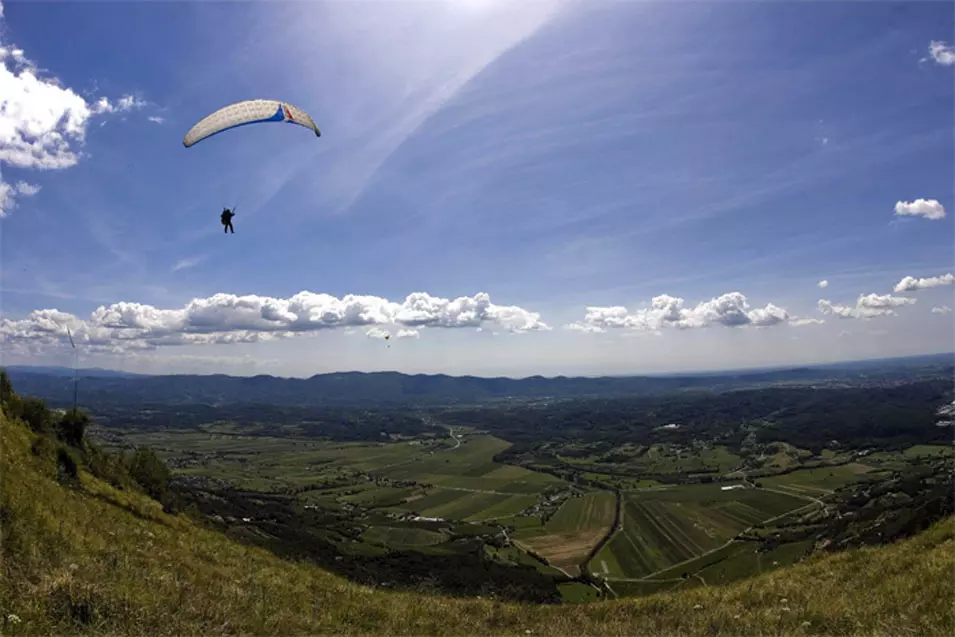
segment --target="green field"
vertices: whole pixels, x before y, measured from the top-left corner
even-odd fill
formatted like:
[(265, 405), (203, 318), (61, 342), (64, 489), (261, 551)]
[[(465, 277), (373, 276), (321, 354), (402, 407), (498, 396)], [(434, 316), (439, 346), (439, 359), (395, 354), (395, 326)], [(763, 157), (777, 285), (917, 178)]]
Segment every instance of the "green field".
[(440, 544), (447, 540), (447, 536), (442, 533), (415, 528), (403, 527), (374, 526), (367, 529), (362, 537), (365, 542), (387, 546), (393, 548), (415, 548)]
[(456, 520), (479, 520), (509, 519), (536, 503), (544, 488), (566, 484), (558, 478), (519, 467), (493, 462), (494, 455), (508, 448), (511, 444), (491, 436), (465, 436), (456, 448), (451, 440), (419, 440), (396, 442), (369, 442), (341, 443), (315, 439), (241, 435), (239, 429), (225, 422), (204, 426), (203, 431), (157, 432), (153, 433), (127, 432), (126, 440), (135, 445), (151, 445), (158, 449), (163, 457), (180, 459), (176, 473), (198, 475), (225, 480), (244, 488), (265, 491), (299, 488), (302, 501), (331, 508), (347, 505)]
[(639, 578), (654, 574), (717, 549), (746, 528), (805, 505), (805, 501), (789, 495), (752, 488), (724, 491), (717, 485), (693, 485), (664, 490), (629, 493), (625, 502), (623, 527), (601, 551), (590, 566), (593, 570), (611, 577)]
[(909, 458), (944, 457), (953, 455), (954, 451), (952, 446), (934, 445), (916, 445), (908, 448), (904, 452), (904, 457)]
[(404, 505), (420, 515), (428, 517), (438, 517), (443, 519), (476, 521), (489, 519), (505, 515), (511, 515), (535, 503), (537, 499), (533, 496), (518, 495), (516, 496), (493, 493), (475, 493), (438, 489), (419, 500), (415, 500)]
[(532, 566), (542, 573), (552, 576), (564, 576), (559, 570), (540, 561), (534, 558), (518, 548), (512, 547), (497, 548), (489, 545), (485, 545), (485, 551), (488, 556), (502, 563), (514, 565), (521, 565)]
[(516, 537), (520, 542), (546, 558), (552, 563), (566, 569), (576, 568), (592, 548), (608, 531), (613, 521), (615, 506), (615, 499), (613, 493), (600, 491), (584, 494), (583, 496), (568, 499), (546, 523), (543, 528), (530, 527), (517, 531)]
[(601, 598), (597, 590), (592, 586), (578, 582), (558, 583), (558, 588), (561, 594), (563, 601), (570, 603), (585, 603), (598, 601)]
[(870, 466), (859, 463), (850, 463), (845, 465), (796, 470), (790, 473), (774, 476), (759, 478), (758, 482), (764, 487), (778, 489), (798, 495), (817, 497), (830, 493), (836, 489), (850, 483), (864, 478), (865, 474), (873, 470)]
[(393, 480), (407, 480), (439, 486), (522, 495), (536, 495), (548, 486), (564, 484), (561, 480), (548, 474), (536, 473), (520, 467), (499, 464), (493, 461), (494, 455), (510, 447), (510, 443), (491, 436), (477, 436), (472, 438), (466, 438), (460, 447), (411, 458), (400, 464), (369, 469), (373, 474), (386, 476)]

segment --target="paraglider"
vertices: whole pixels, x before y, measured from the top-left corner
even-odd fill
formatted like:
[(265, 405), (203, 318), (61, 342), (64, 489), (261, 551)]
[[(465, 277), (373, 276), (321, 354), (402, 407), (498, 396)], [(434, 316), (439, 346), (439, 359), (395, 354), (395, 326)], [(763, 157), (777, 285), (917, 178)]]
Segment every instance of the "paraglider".
[(225, 208), (221, 215), (221, 222), (224, 227), (224, 233), (231, 231), (231, 233), (234, 233), (234, 228), (233, 228), (231, 219), (235, 216), (234, 212), (228, 208)]
[(263, 99), (253, 99), (233, 103), (217, 110), (198, 121), (186, 134), (183, 140), (183, 145), (188, 148), (207, 138), (227, 130), (250, 124), (276, 122), (285, 122), (295, 124), (313, 130), (316, 136), (321, 136), (320, 130), (310, 116), (300, 108), (280, 101)]
[[(253, 99), (232, 103), (213, 112), (200, 120), (190, 128), (183, 139), (183, 146), (188, 148), (205, 139), (225, 131), (249, 124), (276, 122), (285, 122), (294, 124), (313, 130), (317, 138), (321, 136), (320, 130), (310, 116), (300, 108), (281, 101), (264, 99)], [(231, 220), (234, 215), (234, 209), (225, 208), (221, 215), (221, 222), (224, 228), (224, 233), (235, 233)]]

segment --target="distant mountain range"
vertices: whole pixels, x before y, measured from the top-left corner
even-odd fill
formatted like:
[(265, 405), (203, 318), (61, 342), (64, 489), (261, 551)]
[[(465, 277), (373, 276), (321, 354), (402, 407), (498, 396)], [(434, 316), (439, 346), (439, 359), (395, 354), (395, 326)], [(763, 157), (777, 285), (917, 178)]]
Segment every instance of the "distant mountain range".
[[(633, 396), (692, 389), (722, 390), (782, 383), (810, 383), (836, 381), (867, 382), (955, 372), (955, 353), (936, 355), (767, 370), (658, 376), (604, 377), (552, 377), (534, 376), (520, 379), (418, 374), (412, 375), (395, 372), (345, 372), (321, 374), (305, 379), (268, 376), (240, 377), (224, 375), (139, 375), (100, 369), (78, 369), (80, 405), (90, 407), (104, 404), (143, 405), (203, 404), (208, 405), (265, 404), (296, 407), (425, 404), (479, 403), (512, 399), (527, 400)], [(72, 400), (73, 370), (68, 368), (13, 366), (6, 368), (18, 394), (39, 396), (55, 404), (69, 404)]]

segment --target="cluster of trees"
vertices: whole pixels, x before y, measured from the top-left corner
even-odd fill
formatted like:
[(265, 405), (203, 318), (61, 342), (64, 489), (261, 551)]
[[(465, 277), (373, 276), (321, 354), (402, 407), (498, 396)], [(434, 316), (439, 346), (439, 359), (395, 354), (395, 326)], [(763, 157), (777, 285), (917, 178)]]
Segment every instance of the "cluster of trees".
[(78, 486), (79, 467), (84, 467), (94, 475), (121, 489), (138, 488), (165, 505), (167, 510), (177, 509), (173, 495), (168, 490), (170, 471), (163, 461), (149, 447), (140, 447), (130, 454), (108, 453), (90, 441), (85, 434), (93, 422), (89, 414), (81, 410), (51, 410), (42, 399), (31, 397), (22, 397), (16, 394), (6, 371), (0, 369), (0, 406), (7, 417), (24, 423), (36, 436), (32, 444), (33, 454), (55, 461), (57, 478), (62, 482)]

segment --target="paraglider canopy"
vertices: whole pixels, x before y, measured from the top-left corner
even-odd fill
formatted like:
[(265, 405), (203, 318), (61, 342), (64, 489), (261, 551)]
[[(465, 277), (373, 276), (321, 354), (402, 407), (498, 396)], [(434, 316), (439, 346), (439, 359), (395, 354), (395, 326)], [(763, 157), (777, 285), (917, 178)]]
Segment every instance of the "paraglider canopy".
[(200, 141), (221, 132), (249, 124), (276, 122), (287, 122), (308, 128), (314, 131), (316, 136), (321, 136), (320, 130), (309, 115), (300, 108), (281, 101), (262, 99), (252, 99), (233, 103), (208, 115), (195, 124), (186, 134), (183, 140), (183, 145), (188, 148)]

